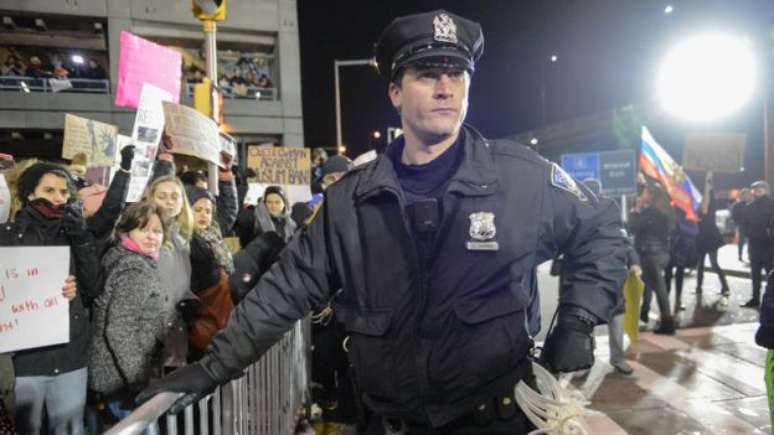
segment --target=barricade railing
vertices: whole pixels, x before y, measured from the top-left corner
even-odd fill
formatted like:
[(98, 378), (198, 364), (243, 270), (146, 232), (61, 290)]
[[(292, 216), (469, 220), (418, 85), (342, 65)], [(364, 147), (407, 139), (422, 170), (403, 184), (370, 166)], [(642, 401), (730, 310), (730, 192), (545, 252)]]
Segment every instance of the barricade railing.
[(0, 76), (0, 90), (12, 91), (54, 93), (61, 92), (86, 93), (107, 94), (110, 89), (110, 82), (106, 79), (60, 78), (46, 77), (12, 76)]
[(310, 330), (309, 320), (298, 322), (292, 330), (257, 362), (246, 369), (244, 376), (218, 388), (214, 393), (202, 399), (196, 404), (188, 406), (180, 416), (173, 416), (165, 413), (180, 395), (175, 393), (160, 393), (139, 407), (105, 433), (106, 435), (161, 434), (175, 435), (179, 433), (210, 435), (292, 435), (308, 399)]
[[(219, 86), (223, 93), (224, 98), (231, 99), (255, 99), (265, 101), (272, 101), (277, 100), (276, 89), (272, 87), (244, 86), (238, 86), (224, 85), (226, 86)], [(189, 97), (193, 96), (195, 83), (186, 83), (186, 92)]]

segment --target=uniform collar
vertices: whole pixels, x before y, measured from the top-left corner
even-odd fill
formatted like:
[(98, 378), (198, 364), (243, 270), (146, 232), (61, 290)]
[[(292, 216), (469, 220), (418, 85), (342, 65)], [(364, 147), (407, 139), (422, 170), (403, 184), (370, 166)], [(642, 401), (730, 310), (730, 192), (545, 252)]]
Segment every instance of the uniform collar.
[[(484, 196), (493, 194), (497, 190), (498, 182), (495, 166), (491, 155), (490, 142), (474, 128), (464, 124), (461, 133), (464, 138), (464, 157), (459, 167), (450, 181), (448, 191), (458, 193), (464, 196)], [(384, 154), (379, 156), (374, 163), (363, 168), (364, 173), (355, 192), (356, 200), (361, 201), (385, 191), (390, 191), (401, 197), (401, 190), (395, 169), (389, 156), (396, 148), (402, 148), (404, 139), (399, 137), (389, 145)]]

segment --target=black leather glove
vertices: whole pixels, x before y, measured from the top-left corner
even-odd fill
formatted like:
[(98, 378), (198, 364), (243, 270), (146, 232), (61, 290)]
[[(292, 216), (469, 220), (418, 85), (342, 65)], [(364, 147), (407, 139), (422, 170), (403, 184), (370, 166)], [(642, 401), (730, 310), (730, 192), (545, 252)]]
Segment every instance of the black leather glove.
[(589, 368), (593, 365), (594, 359), (593, 353), (595, 346), (593, 336), (593, 324), (584, 321), (572, 314), (565, 317), (560, 317), (556, 326), (545, 341), (540, 358), (540, 363), (549, 370), (555, 373), (560, 372), (570, 372)]
[(78, 245), (87, 243), (93, 240), (93, 236), (89, 233), (86, 221), (83, 215), (83, 210), (82, 206), (78, 201), (65, 205), (65, 213), (62, 219), (62, 227), (66, 235), (71, 242)]
[(195, 403), (199, 400), (212, 392), (217, 387), (218, 383), (213, 379), (209, 375), (200, 364), (195, 363), (176, 370), (163, 378), (151, 382), (149, 386), (143, 390), (136, 396), (135, 401), (138, 404), (145, 402), (157, 394), (162, 392), (185, 393), (169, 408), (169, 413), (174, 415), (185, 409), (189, 405)]
[(192, 274), (191, 275), (191, 290), (196, 293), (213, 286), (217, 283), (220, 277), (220, 269), (215, 260), (214, 254), (208, 242), (194, 232), (190, 244), (190, 258)]
[(121, 156), (120, 168), (126, 171), (130, 171), (132, 166), (132, 162), (135, 154), (135, 147), (136, 146), (132, 145), (125, 146), (120, 152)]
[(201, 307), (201, 302), (196, 299), (186, 299), (177, 303), (176, 308), (181, 314), (183, 318), (187, 325), (191, 325), (198, 317)]

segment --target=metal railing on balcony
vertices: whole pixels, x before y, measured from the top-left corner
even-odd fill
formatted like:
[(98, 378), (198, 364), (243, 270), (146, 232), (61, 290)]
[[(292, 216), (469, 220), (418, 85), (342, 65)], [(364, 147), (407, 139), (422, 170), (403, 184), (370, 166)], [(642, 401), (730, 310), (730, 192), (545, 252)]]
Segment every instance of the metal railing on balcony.
[(110, 90), (110, 81), (106, 79), (93, 79), (71, 78), (62, 79), (46, 77), (8, 76), (0, 76), (0, 90), (5, 91), (32, 92), (54, 93), (61, 92), (102, 94), (108, 94)]
[[(276, 88), (272, 87), (242, 86), (235, 86), (227, 85), (219, 87), (223, 92), (224, 99), (248, 99), (266, 101), (277, 101), (277, 95)], [(192, 97), (193, 95), (195, 83), (186, 83), (186, 92), (187, 96)]]
[(164, 414), (180, 395), (173, 393), (160, 393), (139, 407), (134, 412), (107, 431), (105, 435), (160, 434), (162, 426), (167, 435), (185, 434), (220, 435), (293, 435), (307, 399), (309, 376), (310, 322), (306, 320), (301, 321), (259, 360), (245, 371), (245, 375), (219, 388), (212, 394), (185, 409), (181, 418)]

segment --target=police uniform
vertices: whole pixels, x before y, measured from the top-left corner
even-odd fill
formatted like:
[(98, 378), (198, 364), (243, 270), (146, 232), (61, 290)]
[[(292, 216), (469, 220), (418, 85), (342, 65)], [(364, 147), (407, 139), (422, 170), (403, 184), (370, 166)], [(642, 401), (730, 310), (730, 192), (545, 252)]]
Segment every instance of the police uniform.
[[(429, 260), (421, 262), (406, 201), (390, 152), (403, 144), (401, 137), (389, 146), (385, 156), (354, 169), (325, 192), (325, 200), (310, 223), (289, 244), (277, 262), (237, 307), (226, 329), (214, 339), (210, 352), (198, 364), (218, 383), (239, 375), (241, 369), (257, 359), (312, 308), (329, 300), (333, 290), (343, 289), (336, 301), (336, 313), (350, 338), (350, 357), (363, 398), (377, 419), (414, 433), (474, 433), (473, 426), (480, 425), (482, 433), (496, 433), (496, 421), (512, 419), (518, 412), (511, 396), (515, 384), (530, 373), (529, 309), (535, 266), (564, 251), (568, 273), (560, 299), (561, 313), (578, 316), (592, 326), (612, 316), (625, 275), (626, 240), (622, 235), (619, 213), (612, 202), (602, 202), (560, 169), (526, 147), (509, 140), (488, 140), (470, 126), (463, 126), (459, 141), (463, 158), (442, 192), (443, 206)], [(397, 19), (386, 29), (375, 50), (381, 74), (392, 80), (402, 66), (422, 60), (423, 65), (453, 65), (471, 70), (484, 48), (480, 25), (442, 10)], [(511, 426), (507, 433), (527, 431), (522, 417), (521, 426)]]

